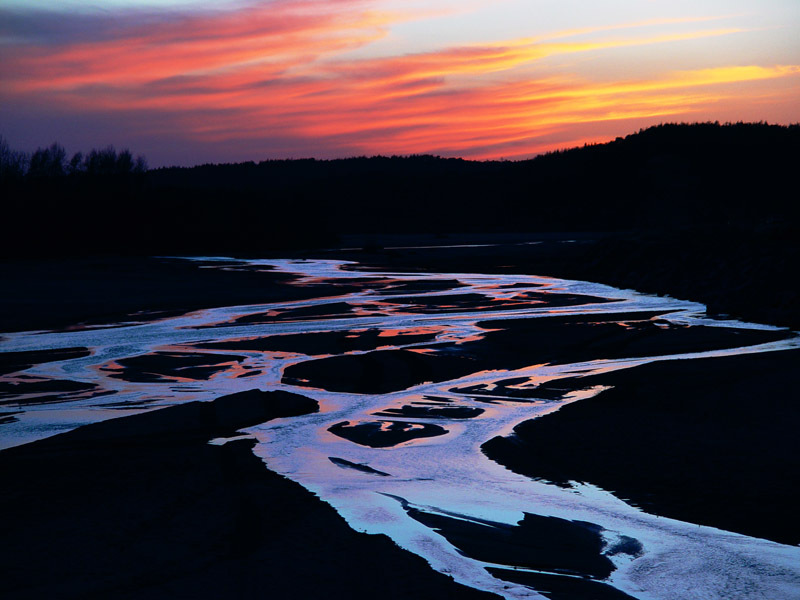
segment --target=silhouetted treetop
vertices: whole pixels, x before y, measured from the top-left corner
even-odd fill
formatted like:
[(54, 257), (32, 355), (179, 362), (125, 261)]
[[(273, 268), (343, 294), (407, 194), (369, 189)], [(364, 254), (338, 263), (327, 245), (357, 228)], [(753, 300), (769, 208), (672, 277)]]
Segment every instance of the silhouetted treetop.
[(81, 171), (91, 175), (124, 175), (134, 173), (144, 173), (147, 169), (147, 164), (145, 159), (141, 155), (134, 159), (131, 153), (128, 149), (124, 149), (118, 153), (112, 145), (102, 149), (93, 149), (86, 155), (81, 164)]
[(124, 149), (118, 152), (111, 145), (101, 149), (93, 149), (86, 155), (78, 151), (68, 160), (64, 147), (57, 142), (46, 148), (40, 147), (29, 156), (22, 152), (11, 150), (5, 138), (0, 135), (0, 178), (18, 177), (25, 176), (36, 179), (79, 175), (83, 174), (104, 176), (119, 175), (144, 174), (148, 169), (147, 160), (141, 155), (134, 158), (129, 149)]
[(9, 146), (7, 140), (0, 134), (0, 180), (12, 179), (22, 177), (27, 172), (28, 164), (28, 158), (25, 153), (13, 150)]
[(21, 228), (6, 240), (6, 248), (28, 246), (41, 239), (54, 246), (84, 249), (91, 246), (155, 253), (164, 252), (257, 251), (265, 249), (329, 244), (342, 233), (397, 233), (591, 231), (673, 229), (707, 227), (796, 227), (799, 205), (790, 195), (800, 157), (800, 126), (736, 123), (661, 124), (607, 143), (554, 152), (524, 161), (472, 161), (423, 155), (362, 157), (336, 160), (282, 160), (163, 168), (147, 171), (144, 159), (110, 147), (74, 155), (68, 162), (58, 143), (34, 153), (29, 170), (25, 156), (11, 151), (0, 138), (0, 168), (4, 174), (8, 222), (33, 224), (42, 235), (34, 238)]
[(66, 171), (66, 151), (59, 143), (53, 143), (50, 147), (37, 149), (31, 156), (27, 176), (34, 177), (56, 177), (63, 176)]

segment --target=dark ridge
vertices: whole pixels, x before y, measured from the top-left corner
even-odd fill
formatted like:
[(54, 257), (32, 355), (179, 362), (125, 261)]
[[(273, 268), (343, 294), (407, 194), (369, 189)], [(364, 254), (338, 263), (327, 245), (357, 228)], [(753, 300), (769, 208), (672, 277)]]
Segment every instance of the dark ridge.
[(800, 543), (800, 523), (795, 516), (800, 502), (800, 416), (796, 404), (796, 375), (800, 362), (800, 352), (793, 350), (774, 353), (656, 363), (585, 379), (586, 384), (613, 385), (599, 396), (565, 406), (558, 411), (517, 426), (510, 437), (496, 437), (481, 446), (488, 457), (519, 473), (565, 485), (570, 481), (591, 482), (648, 512), (794, 545)]
[[(157, 254), (255, 252), (329, 246), (343, 233), (535, 232), (552, 231), (614, 231), (628, 229), (668, 229), (689, 225), (719, 226), (797, 223), (798, 207), (784, 191), (793, 188), (793, 174), (800, 159), (800, 125), (732, 124), (662, 124), (608, 143), (551, 153), (531, 160), (478, 162), (429, 156), (353, 158), (341, 160), (281, 160), (159, 169), (133, 174), (79, 173), (42, 177), (5, 177), (0, 182), (5, 222), (33, 225), (8, 228), (0, 243), (0, 256), (87, 254), (103, 248), (110, 252)], [(390, 220), (375, 206), (393, 207)]]
[(253, 390), (207, 402), (196, 402), (100, 423), (0, 452), (0, 470), (3, 480), (0, 509), (5, 517), (0, 527), (6, 552), (0, 566), (4, 600), (35, 600), (39, 598), (149, 600), (180, 598), (206, 599), (267, 597), (284, 600), (303, 598), (365, 598), (378, 596), (398, 599), (485, 598), (493, 596), (456, 584), (446, 576), (432, 571), (424, 560), (400, 549), (388, 538), (357, 533), (329, 506), (295, 483), (272, 472), (252, 452), (253, 440), (233, 441), (218, 447), (207, 443), (210, 438), (234, 436), (238, 429), (267, 421), (317, 411), (317, 402), (294, 394)]
[[(48, 177), (0, 177), (4, 222), (25, 225), (8, 228), (0, 239), (0, 257), (156, 254), (287, 254), (290, 250), (335, 247), (350, 234), (361, 234), (356, 245), (371, 250), (348, 256), (377, 267), (445, 272), (516, 272), (587, 280), (704, 302), (712, 313), (799, 328), (800, 280), (794, 274), (800, 259), (799, 203), (793, 201), (794, 171), (800, 160), (800, 125), (698, 123), (661, 125), (603, 144), (558, 152), (519, 162), (475, 162), (426, 156), (358, 158), (332, 161), (271, 161), (152, 170), (132, 177), (83, 173)], [(176, 310), (260, 302), (250, 278), (264, 273), (217, 273), (199, 293), (192, 289), (197, 277), (167, 278), (155, 295), (148, 275), (140, 288), (105, 266), (112, 282), (85, 280), (85, 263), (56, 264), (0, 263), (0, 276), (7, 284), (0, 305), (0, 332), (67, 325), (88, 321), (113, 322), (139, 310)], [(506, 244), (503, 248), (385, 250), (381, 247), (399, 245), (396, 234), (427, 235), (431, 240), (410, 245), (451, 244), (445, 232), (481, 237), (490, 242), (512, 235), (518, 241), (537, 240), (537, 245)], [(108, 302), (114, 282), (122, 287), (117, 302)], [(391, 220), (375, 209), (376, 202), (393, 209)], [(311, 297), (310, 288), (297, 288), (292, 298)], [(83, 295), (87, 283), (96, 293)]]

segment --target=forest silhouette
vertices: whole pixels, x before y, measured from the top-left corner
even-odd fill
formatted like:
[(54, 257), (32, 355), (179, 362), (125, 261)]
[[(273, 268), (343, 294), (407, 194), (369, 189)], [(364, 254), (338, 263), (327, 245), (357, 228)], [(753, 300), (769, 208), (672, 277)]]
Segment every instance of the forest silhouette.
[(146, 159), (110, 147), (68, 157), (59, 143), (27, 155), (13, 150), (0, 139), (0, 189), (6, 226), (0, 251), (3, 256), (223, 252), (242, 253), (333, 245), (342, 234), (557, 232), (561, 231), (660, 231), (682, 229), (795, 227), (798, 208), (792, 193), (796, 166), (800, 161), (800, 125), (698, 123), (659, 125), (607, 143), (554, 152), (523, 161), (476, 161), (430, 156), (363, 157), (335, 160), (283, 160), (147, 169)]

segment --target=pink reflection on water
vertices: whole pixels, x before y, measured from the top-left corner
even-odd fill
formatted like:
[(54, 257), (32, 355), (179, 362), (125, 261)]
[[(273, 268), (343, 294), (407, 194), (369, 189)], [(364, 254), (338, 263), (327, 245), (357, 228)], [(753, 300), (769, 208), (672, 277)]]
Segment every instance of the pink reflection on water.
[(419, 326), (415, 327), (398, 329), (382, 329), (377, 337), (395, 337), (413, 335), (418, 335), (437, 334), (443, 331), (446, 328), (439, 326)]

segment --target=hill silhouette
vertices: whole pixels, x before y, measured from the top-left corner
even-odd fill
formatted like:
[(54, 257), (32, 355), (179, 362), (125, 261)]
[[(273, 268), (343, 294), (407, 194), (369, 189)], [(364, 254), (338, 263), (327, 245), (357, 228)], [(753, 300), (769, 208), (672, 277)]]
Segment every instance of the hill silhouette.
[(146, 170), (146, 162), (124, 150), (109, 168), (97, 168), (113, 149), (91, 152), (74, 166), (56, 143), (51, 148), (64, 164), (54, 165), (51, 154), (34, 153), (28, 171), (2, 168), (3, 217), (8, 226), (0, 250), (6, 256), (118, 253), (262, 252), (267, 250), (330, 245), (342, 234), (666, 230), (678, 228), (795, 225), (799, 208), (788, 193), (800, 154), (800, 125), (734, 124), (664, 124), (606, 143), (551, 153), (527, 161), (471, 161), (428, 156), (355, 158), (336, 160), (278, 160)]
[[(471, 161), (428, 156), (355, 158), (336, 160), (284, 160), (148, 169), (145, 159), (110, 147), (67, 158), (60, 144), (40, 149), (30, 157), (10, 149), (0, 138), (0, 194), (4, 227), (0, 242), (0, 258), (44, 258), (197, 254), (266, 255), (360, 244), (370, 250), (348, 258), (392, 269), (429, 269), (447, 272), (507, 270), (595, 281), (706, 302), (710, 310), (756, 321), (800, 327), (795, 307), (800, 299), (800, 284), (793, 274), (800, 259), (797, 203), (794, 190), (796, 165), (800, 163), (800, 125), (698, 123), (659, 125), (607, 143), (555, 152), (524, 161)], [(417, 252), (381, 250), (382, 246), (413, 245), (395, 240), (421, 236), (442, 244), (479, 235), (483, 241), (546, 240), (535, 245)], [(11, 273), (25, 272), (7, 262)], [(562, 239), (576, 239), (580, 243), (562, 244)]]

